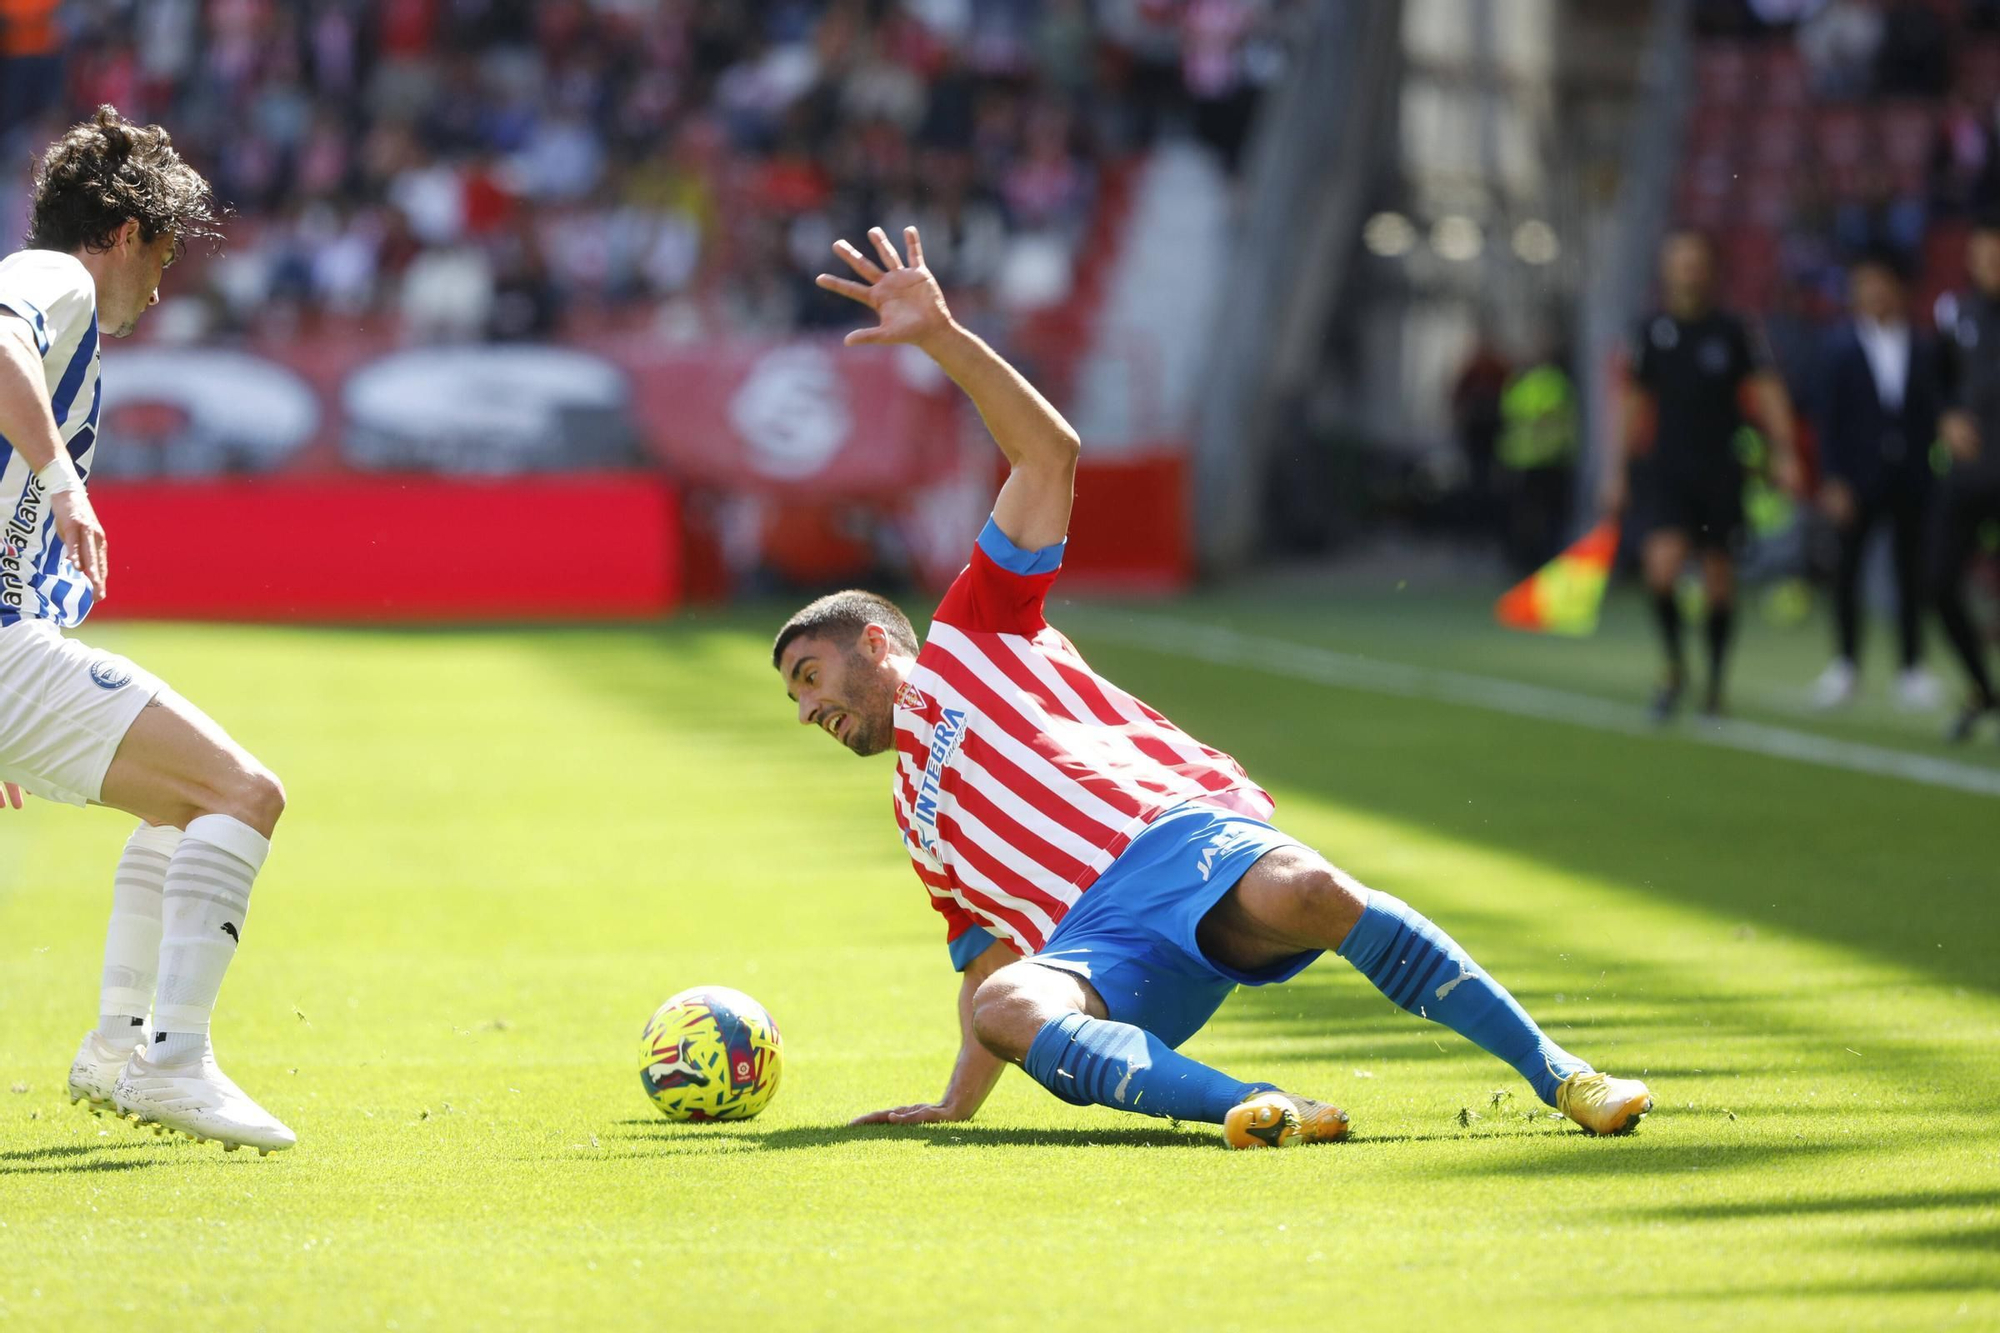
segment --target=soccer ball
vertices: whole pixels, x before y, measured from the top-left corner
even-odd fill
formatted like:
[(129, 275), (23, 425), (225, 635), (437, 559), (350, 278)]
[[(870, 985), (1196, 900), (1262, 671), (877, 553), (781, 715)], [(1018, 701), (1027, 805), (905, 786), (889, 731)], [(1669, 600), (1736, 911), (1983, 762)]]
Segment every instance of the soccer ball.
[(647, 1025), (642, 1036), (640, 1071), (645, 1092), (662, 1114), (675, 1121), (739, 1120), (753, 1117), (767, 1106), (777, 1091), (783, 1062), (780, 1030), (765, 1009), (749, 996), (727, 987), (708, 986), (687, 989), (666, 1000)]

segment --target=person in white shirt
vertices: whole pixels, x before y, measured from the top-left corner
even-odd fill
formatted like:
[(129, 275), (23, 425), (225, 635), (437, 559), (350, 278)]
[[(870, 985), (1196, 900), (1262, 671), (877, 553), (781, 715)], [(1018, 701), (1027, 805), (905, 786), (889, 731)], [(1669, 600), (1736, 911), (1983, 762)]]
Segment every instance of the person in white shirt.
[(71, 1100), (195, 1138), (268, 1152), (293, 1146), (294, 1134), (231, 1083), (215, 1062), (208, 1028), (223, 976), (241, 940), (250, 891), (285, 803), (280, 781), (201, 711), (131, 661), (66, 637), (108, 592), (108, 544), (86, 492), (99, 436), (99, 338), (127, 336), (157, 298), (161, 276), (188, 239), (217, 236), (210, 186), (178, 155), (161, 127), (132, 125), (107, 105), (51, 146), (36, 172), (28, 247), (0, 261), (0, 789), (16, 786), (48, 801), (113, 807), (140, 818), (116, 868), (97, 1026), (84, 1037), (68, 1077)]
[(1921, 626), (1925, 522), (1932, 481), (1931, 447), (1937, 438), (1942, 397), (1936, 340), (1914, 330), (1907, 314), (1907, 296), (1897, 255), (1870, 251), (1850, 268), (1852, 319), (1830, 331), (1824, 351), (1815, 417), (1821, 458), (1821, 507), (1839, 538), (1834, 583), (1836, 657), (1813, 687), (1814, 702), (1825, 709), (1846, 704), (1856, 696), (1860, 677), (1860, 589), (1864, 555), (1871, 535), (1886, 523), (1890, 529), (1897, 596), (1900, 670), (1896, 700), (1907, 708), (1937, 707), (1941, 691), (1923, 666)]

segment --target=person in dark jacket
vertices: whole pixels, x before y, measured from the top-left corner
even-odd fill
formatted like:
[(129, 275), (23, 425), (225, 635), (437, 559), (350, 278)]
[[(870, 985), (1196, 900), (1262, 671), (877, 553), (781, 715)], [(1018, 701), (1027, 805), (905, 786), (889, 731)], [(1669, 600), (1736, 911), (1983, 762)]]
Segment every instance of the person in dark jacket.
[(1986, 218), (1974, 227), (1966, 254), (1972, 288), (1940, 298), (1937, 314), (1942, 338), (1947, 401), (1940, 431), (1951, 461), (1941, 485), (1930, 575), (1930, 594), (1941, 624), (1968, 678), (1971, 693), (1947, 732), (1947, 739), (1959, 743), (1970, 738), (1983, 719), (2000, 711), (1981, 638), (1967, 607), (1966, 587), (1983, 528), (2000, 523), (2000, 218)]
[(1834, 584), (1836, 657), (1814, 686), (1814, 702), (1824, 708), (1850, 703), (1859, 685), (1860, 589), (1863, 559), (1871, 535), (1884, 524), (1889, 526), (1896, 588), (1900, 659), (1897, 698), (1906, 707), (1936, 707), (1939, 688), (1923, 667), (1921, 626), (1925, 521), (1932, 480), (1930, 456), (1943, 401), (1936, 341), (1913, 326), (1907, 311), (1908, 296), (1897, 259), (1885, 250), (1861, 255), (1849, 268), (1852, 318), (1829, 331), (1823, 352), (1816, 420), (1822, 462), (1821, 507), (1838, 535), (1838, 553)]

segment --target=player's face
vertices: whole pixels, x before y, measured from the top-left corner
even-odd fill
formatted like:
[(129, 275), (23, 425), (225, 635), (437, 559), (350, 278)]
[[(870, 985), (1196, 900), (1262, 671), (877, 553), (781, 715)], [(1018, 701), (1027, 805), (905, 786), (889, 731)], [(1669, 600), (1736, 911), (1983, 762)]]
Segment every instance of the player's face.
[(127, 230), (113, 250), (119, 258), (110, 275), (111, 279), (99, 293), (100, 317), (115, 338), (129, 336), (135, 329), (140, 316), (159, 300), (158, 290), (164, 271), (171, 266), (178, 254), (178, 237), (168, 232), (147, 243), (139, 238), (136, 223), (127, 223)]
[(1662, 283), (1671, 301), (1697, 302), (1706, 299), (1713, 278), (1713, 264), (1707, 243), (1698, 236), (1682, 234), (1670, 237), (1662, 252)]
[(855, 643), (844, 646), (825, 638), (801, 636), (788, 644), (778, 666), (789, 696), (797, 704), (800, 723), (819, 727), (856, 755), (869, 756), (887, 751), (894, 743), (893, 697), (902, 680), (891, 660), (888, 639), (879, 626), (869, 626)]
[(1863, 318), (1880, 322), (1894, 322), (1903, 316), (1903, 296), (1900, 284), (1892, 273), (1875, 265), (1866, 265), (1856, 269), (1850, 277), (1850, 298), (1855, 313)]
[(1973, 233), (1968, 246), (1967, 259), (1969, 273), (1975, 285), (1982, 291), (1989, 294), (2000, 294), (2000, 230), (1982, 229)]

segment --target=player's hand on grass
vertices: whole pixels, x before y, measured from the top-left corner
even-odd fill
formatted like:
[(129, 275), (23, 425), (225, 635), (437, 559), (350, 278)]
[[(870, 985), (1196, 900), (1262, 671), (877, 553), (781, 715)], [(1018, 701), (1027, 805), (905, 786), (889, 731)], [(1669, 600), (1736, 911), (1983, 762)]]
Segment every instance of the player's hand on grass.
[(876, 1124), (917, 1124), (971, 1120), (972, 1113), (941, 1104), (919, 1104), (873, 1112), (855, 1118), (849, 1123), (853, 1125)]
[(51, 503), (56, 530), (66, 550), (89, 584), (95, 597), (100, 601), (105, 597), (108, 568), (108, 549), (106, 535), (85, 492), (80, 487), (57, 494)]
[(11, 782), (0, 782), (0, 809), (12, 808), (17, 810), (23, 808), (23, 797), (20, 788)]
[(817, 286), (857, 301), (875, 311), (880, 322), (874, 327), (854, 330), (845, 336), (846, 345), (907, 343), (918, 345), (953, 328), (953, 321), (940, 288), (925, 264), (918, 229), (912, 225), (903, 229), (909, 260), (908, 267), (881, 227), (871, 228), (867, 236), (881, 262), (880, 267), (845, 239), (834, 242), (833, 250), (863, 281), (856, 281), (823, 273), (816, 278)]

